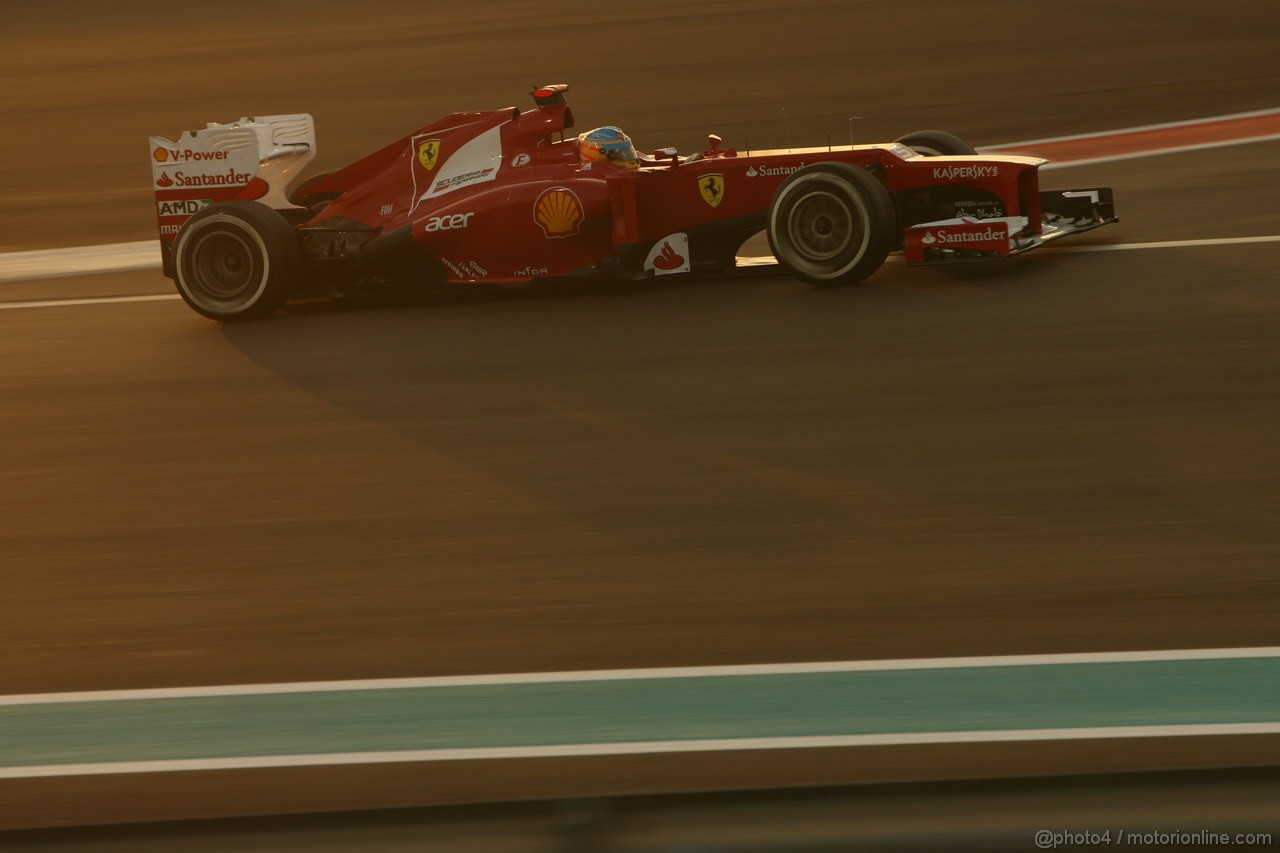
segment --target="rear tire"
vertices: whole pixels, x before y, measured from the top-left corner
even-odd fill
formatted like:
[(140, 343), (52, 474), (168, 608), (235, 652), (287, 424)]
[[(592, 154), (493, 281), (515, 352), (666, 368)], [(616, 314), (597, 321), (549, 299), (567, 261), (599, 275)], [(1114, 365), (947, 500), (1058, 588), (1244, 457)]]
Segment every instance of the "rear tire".
[(896, 212), (888, 190), (866, 170), (845, 163), (820, 163), (797, 171), (786, 179), (774, 194), (767, 215), (767, 235), (775, 258), (795, 276), (815, 286), (834, 286), (859, 282), (879, 269), (898, 237)]
[(948, 132), (933, 130), (923, 130), (914, 132), (901, 137), (895, 141), (908, 147), (925, 156), (956, 156), (977, 155), (976, 149), (963, 139)]
[(206, 317), (223, 322), (247, 321), (268, 316), (280, 308), (292, 293), (300, 277), (302, 266), (302, 255), (294, 230), (278, 212), (257, 202), (230, 201), (210, 205), (192, 216), (180, 230), (173, 248), (175, 279), (179, 293), (191, 308)]

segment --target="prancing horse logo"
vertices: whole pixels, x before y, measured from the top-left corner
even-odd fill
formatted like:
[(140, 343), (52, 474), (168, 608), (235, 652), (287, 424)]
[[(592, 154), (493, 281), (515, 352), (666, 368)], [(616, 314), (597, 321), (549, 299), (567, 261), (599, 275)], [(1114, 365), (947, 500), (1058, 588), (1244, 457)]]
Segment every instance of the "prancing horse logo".
[(723, 197), (724, 191), (724, 183), (723, 174), (706, 174), (699, 179), (699, 190), (704, 201), (713, 208), (719, 205)]
[(417, 151), (418, 159), (423, 168), (429, 171), (433, 170), (439, 154), (440, 143), (440, 139), (428, 139), (419, 143)]

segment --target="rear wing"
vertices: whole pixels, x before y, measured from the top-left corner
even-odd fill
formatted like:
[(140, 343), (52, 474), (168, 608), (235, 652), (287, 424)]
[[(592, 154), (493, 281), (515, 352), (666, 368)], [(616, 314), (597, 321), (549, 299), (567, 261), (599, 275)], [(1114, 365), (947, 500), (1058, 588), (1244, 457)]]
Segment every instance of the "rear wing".
[(295, 207), (286, 198), (287, 189), (316, 154), (314, 122), (309, 114), (292, 114), (243, 118), (227, 124), (209, 123), (204, 129), (184, 132), (176, 142), (160, 137), (150, 137), (152, 175), (160, 238), (165, 257), (182, 224), (200, 209), (216, 202), (237, 199), (256, 200), (279, 211)]

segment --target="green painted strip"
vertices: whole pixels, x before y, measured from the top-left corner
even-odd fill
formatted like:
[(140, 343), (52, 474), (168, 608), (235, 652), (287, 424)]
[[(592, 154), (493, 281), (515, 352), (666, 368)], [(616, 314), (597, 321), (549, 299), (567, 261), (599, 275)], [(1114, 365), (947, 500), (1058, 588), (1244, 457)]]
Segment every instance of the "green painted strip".
[(437, 687), (0, 706), (0, 767), (280, 755), (721, 739), (1098, 727), (1255, 723), (1280, 723), (1280, 657), (886, 671), (758, 675)]

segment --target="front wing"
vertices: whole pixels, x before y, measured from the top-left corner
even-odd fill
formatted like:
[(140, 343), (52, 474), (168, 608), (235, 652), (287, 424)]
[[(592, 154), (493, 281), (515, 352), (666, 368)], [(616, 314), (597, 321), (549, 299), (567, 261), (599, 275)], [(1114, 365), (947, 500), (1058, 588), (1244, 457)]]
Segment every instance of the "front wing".
[(905, 229), (903, 235), (904, 258), (909, 265), (930, 265), (997, 260), (1024, 253), (1065, 236), (1081, 233), (1117, 221), (1111, 187), (1039, 192), (1037, 210), (1027, 212), (1031, 215), (983, 219), (965, 217), (918, 224)]

